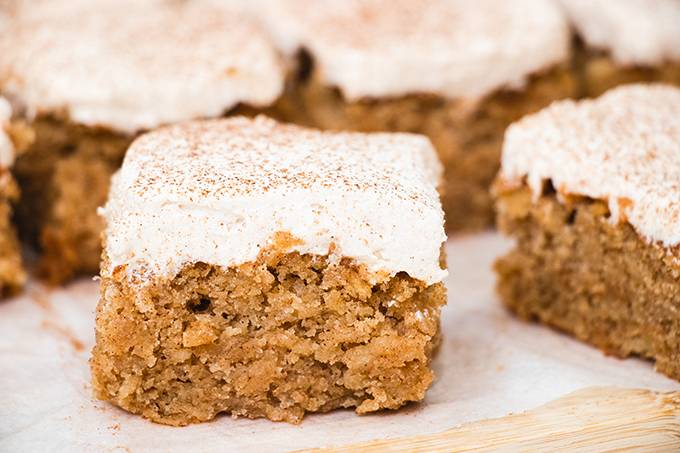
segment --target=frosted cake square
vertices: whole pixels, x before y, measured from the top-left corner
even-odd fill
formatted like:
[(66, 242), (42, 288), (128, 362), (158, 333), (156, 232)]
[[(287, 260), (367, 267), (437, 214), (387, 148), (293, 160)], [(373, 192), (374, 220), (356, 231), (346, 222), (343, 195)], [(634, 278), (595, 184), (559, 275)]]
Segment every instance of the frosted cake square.
[(330, 133), (280, 124), (268, 118), (237, 118), (187, 123), (144, 134), (133, 143), (112, 183), (108, 202), (101, 212), (106, 222), (101, 279), (101, 299), (97, 310), (96, 342), (91, 363), (95, 396), (157, 422), (179, 425), (209, 420), (222, 412), (237, 416), (299, 422), (305, 413), (354, 407), (358, 413), (397, 408), (410, 401), (421, 401), (433, 378), (430, 362), (439, 337), (439, 313), (447, 298), (442, 281), (446, 274), (441, 251), (444, 242), (443, 213), (436, 188), (442, 172), (428, 138), (409, 134)]
[(655, 360), (658, 370), (676, 379), (680, 377), (680, 89), (661, 85), (627, 85), (610, 91), (598, 99), (578, 102), (563, 101), (510, 127), (506, 136), (497, 188), (499, 228), (516, 239), (516, 248), (495, 264), (499, 279), (498, 287), (504, 303), (519, 316), (547, 323), (618, 356), (637, 355)]

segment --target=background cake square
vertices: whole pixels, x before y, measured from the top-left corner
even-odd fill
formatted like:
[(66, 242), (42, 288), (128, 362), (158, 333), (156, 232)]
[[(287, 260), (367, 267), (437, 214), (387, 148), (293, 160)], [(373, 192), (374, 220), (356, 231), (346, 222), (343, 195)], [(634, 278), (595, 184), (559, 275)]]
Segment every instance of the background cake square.
[(618, 356), (637, 355), (654, 359), (658, 370), (676, 379), (680, 376), (680, 89), (661, 85), (628, 85), (610, 91), (596, 100), (560, 102), (511, 126), (507, 134), (497, 188), (500, 229), (517, 240), (515, 249), (497, 262), (498, 288), (504, 303), (519, 316), (545, 322)]

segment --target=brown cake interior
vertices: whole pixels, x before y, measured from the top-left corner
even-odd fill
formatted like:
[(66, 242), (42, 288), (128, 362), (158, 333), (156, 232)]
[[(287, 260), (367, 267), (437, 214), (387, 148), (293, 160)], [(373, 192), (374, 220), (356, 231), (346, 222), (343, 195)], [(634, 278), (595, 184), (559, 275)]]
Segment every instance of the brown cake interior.
[(21, 252), (18, 240), (14, 226), (12, 222), (13, 204), (17, 200), (19, 192), (16, 184), (8, 170), (4, 169), (0, 171), (0, 298), (9, 296), (14, 294), (21, 289), (26, 279), (26, 275), (22, 265)]
[(17, 208), (18, 223), (24, 238), (39, 248), (40, 254), (39, 270), (42, 276), (51, 283), (60, 283), (80, 273), (98, 273), (101, 253), (100, 236), (103, 225), (96, 211), (105, 202), (108, 192), (110, 178), (120, 165), (131, 138), (107, 130), (77, 125), (56, 116), (39, 117), (29, 125), (33, 138), (32, 144), (17, 159), (14, 170), (22, 192), (21, 202)]
[(323, 83), (308, 54), (301, 52), (297, 62), (298, 70), (288, 78), (286, 93), (277, 106), (278, 118), (324, 129), (364, 131), (393, 131), (423, 133), (431, 139), (445, 168), (445, 178), (442, 188), (442, 204), (446, 214), (447, 231), (478, 230), (492, 226), (494, 217), (489, 187), (498, 170), (503, 135), (507, 126), (524, 115), (541, 109), (554, 100), (577, 95), (576, 83), (569, 68), (559, 67), (531, 78), (525, 88), (517, 91), (500, 90), (479, 101), (449, 100), (437, 95), (416, 94), (395, 98), (367, 99), (351, 102), (346, 101), (338, 89)]
[(603, 201), (579, 197), (567, 197), (562, 203), (555, 192), (548, 190), (536, 203), (532, 203), (529, 188), (504, 191), (498, 198), (499, 228), (516, 239), (517, 245), (508, 255), (498, 260), (495, 266), (499, 278), (498, 290), (505, 305), (522, 318), (539, 320), (567, 332), (602, 349), (607, 353), (622, 357), (637, 355), (655, 360), (657, 369), (675, 379), (680, 379), (680, 253), (645, 241), (627, 222), (612, 224), (607, 204)]
[(443, 283), (428, 286), (401, 273), (374, 286), (366, 269), (345, 259), (333, 265), (327, 257), (278, 252), (273, 248), (261, 253), (256, 261), (229, 268), (198, 263), (186, 266), (173, 278), (152, 278), (146, 283), (130, 280), (123, 268), (102, 277), (101, 300), (97, 312), (97, 340), (91, 363), (96, 396), (162, 424), (180, 425), (209, 420), (224, 411), (234, 416), (263, 417), (278, 421), (299, 422), (306, 412), (322, 412), (337, 408), (355, 407), (358, 413), (397, 408), (408, 402), (422, 400), (434, 377), (428, 365), (438, 340), (440, 307), (446, 302)]
[(574, 46), (574, 66), (581, 85), (580, 96), (593, 97), (598, 97), (608, 90), (620, 85), (633, 83), (646, 82), (666, 83), (680, 86), (680, 62), (666, 62), (653, 66), (634, 65), (624, 66), (614, 60), (608, 52), (588, 48), (584, 43), (576, 38)]

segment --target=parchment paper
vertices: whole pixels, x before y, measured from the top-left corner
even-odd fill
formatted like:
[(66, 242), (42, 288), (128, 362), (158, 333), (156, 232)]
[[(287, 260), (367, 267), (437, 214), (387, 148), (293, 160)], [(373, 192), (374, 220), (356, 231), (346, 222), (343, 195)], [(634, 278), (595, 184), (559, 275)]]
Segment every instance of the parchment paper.
[(622, 360), (606, 357), (597, 350), (541, 326), (525, 324), (514, 319), (501, 308), (494, 293), (494, 278), (490, 267), (493, 259), (508, 249), (509, 243), (493, 233), (451, 240), (446, 246), (451, 274), (448, 280), (449, 300), (442, 317), (443, 343), (434, 365), (438, 377), (423, 403), (378, 415), (358, 416), (349, 410), (309, 416), (298, 426), (261, 420), (234, 419), (224, 415), (213, 422), (181, 428), (156, 425), (92, 398), (87, 360), (94, 340), (94, 311), (98, 296), (96, 281), (81, 280), (64, 289), (50, 290), (32, 282), (24, 296), (0, 303), (0, 452), (88, 451), (173, 452), (284, 451), (294, 449), (346, 444), (368, 440), (438, 432), (465, 422), (526, 410), (575, 390), (594, 385), (614, 385), (679, 391), (680, 384), (654, 372), (651, 364), (635, 359)]

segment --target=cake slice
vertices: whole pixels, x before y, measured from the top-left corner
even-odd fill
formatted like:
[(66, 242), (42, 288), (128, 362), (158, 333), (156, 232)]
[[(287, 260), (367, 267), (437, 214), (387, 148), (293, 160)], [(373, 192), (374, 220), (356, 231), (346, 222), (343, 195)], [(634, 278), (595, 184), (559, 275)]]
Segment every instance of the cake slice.
[(283, 69), (275, 50), (261, 30), (240, 14), (206, 0), (178, 1), (156, 0), (53, 0), (49, 1), (16, 2), (6, 13), (10, 16), (0, 34), (0, 89), (20, 108), (16, 113), (28, 122), (35, 138), (33, 143), (16, 161), (15, 172), (22, 191), (22, 202), (17, 211), (22, 234), (39, 248), (41, 273), (52, 283), (59, 283), (79, 274), (95, 274), (99, 267), (101, 222), (95, 210), (105, 202), (111, 174), (119, 167), (127, 147), (138, 133), (163, 124), (246, 111), (246, 107), (263, 108), (276, 100), (283, 87)]
[(95, 345), (91, 362), (95, 396), (160, 423), (179, 425), (209, 420), (221, 413), (299, 423), (305, 413), (352, 407), (359, 413), (397, 408), (410, 401), (421, 401), (433, 378), (429, 363), (438, 340), (440, 309), (446, 300), (441, 249), (444, 242), (443, 214), (436, 187), (442, 169), (427, 138), (408, 134), (326, 133), (278, 123), (264, 117), (189, 122), (148, 133), (134, 141), (113, 181), (108, 202), (102, 212), (106, 222)]
[(661, 82), (680, 85), (680, 1), (674, 0), (560, 0), (579, 37), (576, 53), (576, 68), (583, 83), (583, 94), (590, 96), (597, 96), (609, 89), (621, 84), (637, 82)]
[(503, 133), (508, 125), (525, 114), (541, 109), (554, 100), (576, 95), (576, 84), (570, 69), (571, 34), (565, 15), (553, 0), (480, 0), (472, 2), (465, 0), (276, 0), (260, 2), (251, 2), (283, 51), (292, 57), (298, 70), (291, 75), (285, 95), (279, 103), (281, 114), (285, 119), (326, 129), (417, 132), (427, 135), (432, 141), (444, 166), (442, 199), (448, 231), (483, 229), (493, 224), (493, 211), (489, 188), (498, 170)]
[(525, 118), (508, 129), (496, 191), (499, 228), (516, 239), (516, 248), (496, 263), (499, 293), (506, 306), (523, 318), (534, 319), (554, 326), (617, 356), (637, 355), (655, 360), (658, 371), (680, 380), (680, 89), (662, 85), (627, 85), (610, 91), (596, 100), (559, 102), (539, 113)]
[(11, 114), (11, 106), (5, 99), (0, 97), (0, 298), (16, 293), (24, 284), (26, 276), (23, 268), (19, 244), (12, 220), (13, 206), (19, 195), (18, 188), (11, 173), (10, 169), (15, 157), (15, 145), (11, 135), (14, 129), (10, 122)]

